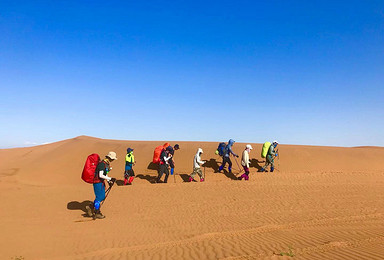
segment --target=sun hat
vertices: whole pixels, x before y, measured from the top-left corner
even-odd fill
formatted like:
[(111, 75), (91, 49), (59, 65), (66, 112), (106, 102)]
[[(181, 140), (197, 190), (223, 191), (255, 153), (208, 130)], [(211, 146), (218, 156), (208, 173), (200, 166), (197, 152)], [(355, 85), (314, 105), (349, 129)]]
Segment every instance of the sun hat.
[(129, 148), (127, 149), (127, 153), (129, 153), (133, 151), (135, 149)]
[(246, 148), (252, 150), (253, 149), (251, 145), (249, 143), (248, 145), (247, 143)]
[(116, 153), (112, 151), (111, 151), (105, 156), (113, 160), (117, 160)]

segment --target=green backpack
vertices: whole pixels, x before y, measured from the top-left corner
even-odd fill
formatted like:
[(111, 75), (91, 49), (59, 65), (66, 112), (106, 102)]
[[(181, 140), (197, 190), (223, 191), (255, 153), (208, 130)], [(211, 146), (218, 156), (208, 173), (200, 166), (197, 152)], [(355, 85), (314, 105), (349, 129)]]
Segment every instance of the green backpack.
[(263, 145), (261, 153), (261, 157), (264, 158), (266, 158), (268, 151), (271, 145), (271, 143), (269, 142), (265, 142)]

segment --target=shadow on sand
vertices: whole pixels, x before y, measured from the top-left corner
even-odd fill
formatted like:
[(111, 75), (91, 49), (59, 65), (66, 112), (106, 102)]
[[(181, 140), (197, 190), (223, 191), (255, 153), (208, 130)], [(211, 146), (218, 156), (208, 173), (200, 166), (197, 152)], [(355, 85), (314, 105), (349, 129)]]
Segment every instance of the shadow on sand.
[(147, 180), (148, 182), (153, 184), (156, 183), (157, 176), (158, 175), (154, 176), (147, 174), (148, 175), (139, 174), (135, 176), (138, 177), (136, 178)]
[(265, 161), (260, 161), (256, 159), (252, 159), (250, 165), (250, 167), (256, 168), (258, 171), (259, 172), (262, 168), (261, 163), (265, 163)]
[(187, 174), (178, 174), (181, 178), (183, 181), (184, 182), (189, 182), (189, 177), (191, 177)]
[(156, 171), (159, 169), (159, 165), (152, 162), (150, 162), (147, 167), (147, 169), (153, 170), (157, 170)]
[(212, 168), (215, 173), (217, 173), (219, 169), (219, 165), (216, 160), (217, 159), (212, 158), (209, 160), (204, 164), (203, 165), (203, 166), (208, 168)]
[(81, 210), (83, 212), (82, 216), (88, 218), (90, 217), (86, 214), (86, 206), (93, 206), (93, 202), (88, 200), (81, 202), (76, 201), (72, 201), (67, 204), (67, 209), (70, 210)]

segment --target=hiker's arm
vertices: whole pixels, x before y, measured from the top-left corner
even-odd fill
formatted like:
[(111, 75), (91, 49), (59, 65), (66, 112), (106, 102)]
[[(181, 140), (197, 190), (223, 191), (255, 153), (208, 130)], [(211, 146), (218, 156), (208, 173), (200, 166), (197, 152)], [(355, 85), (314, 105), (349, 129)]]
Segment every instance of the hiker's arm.
[(112, 179), (105, 174), (104, 176), (104, 170), (100, 170), (102, 171), (99, 171), (99, 177), (102, 179), (109, 181)]
[(238, 155), (233, 152), (231, 148), (229, 150), (232, 155), (236, 157), (238, 157)]
[(269, 153), (271, 156), (275, 156), (275, 151), (273, 145), (271, 145), (269, 149)]
[(246, 152), (244, 158), (245, 163), (247, 168), (251, 167), (250, 166), (249, 154)]
[(169, 162), (167, 161), (169, 160), (173, 157), (172, 156), (166, 157), (165, 155), (163, 158), (165, 162)]
[(175, 165), (173, 160), (172, 158), (169, 162), (169, 164), (171, 168), (175, 168)]
[(204, 164), (205, 162), (206, 161), (202, 161), (201, 158), (198, 158), (197, 162), (200, 164)]

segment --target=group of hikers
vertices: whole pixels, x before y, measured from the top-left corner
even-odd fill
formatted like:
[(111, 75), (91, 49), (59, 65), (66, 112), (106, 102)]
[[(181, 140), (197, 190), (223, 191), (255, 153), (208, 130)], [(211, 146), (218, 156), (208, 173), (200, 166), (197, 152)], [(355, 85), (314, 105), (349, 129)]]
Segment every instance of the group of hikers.
[[(116, 180), (116, 179), (108, 176), (109, 171), (112, 169), (111, 164), (117, 157), (115, 152), (110, 151), (102, 161), (97, 154), (93, 154), (88, 157), (83, 171), (82, 178), (85, 181), (93, 184), (95, 199), (92, 206), (86, 206), (86, 214), (95, 219), (102, 219), (106, 217), (101, 213), (100, 208), (102, 204)], [(165, 175), (163, 183), (167, 183), (169, 174), (174, 175), (175, 163), (173, 159), (175, 150), (181, 149), (177, 143), (172, 147), (168, 142), (163, 145), (156, 147), (153, 161), (158, 167), (158, 175), (156, 179), (156, 183), (160, 183), (163, 175)], [(215, 153), (222, 157), (222, 162), (217, 172), (222, 172), (228, 163), (228, 172), (232, 174), (232, 166), (231, 155), (237, 158), (240, 157), (232, 149), (235, 142), (232, 138), (226, 143), (220, 143)], [(273, 172), (275, 168), (274, 163), (274, 159), (278, 156), (277, 141), (267, 142), (263, 145), (262, 152), (262, 157), (266, 159), (265, 165), (258, 171), (263, 172), (267, 171), (267, 167), (270, 166), (270, 172)], [(135, 177), (133, 167), (135, 164), (134, 154), (133, 153), (134, 149), (128, 147), (125, 159), (124, 185), (131, 185)], [(196, 174), (199, 175), (200, 182), (204, 182), (204, 176), (201, 168), (206, 162), (201, 159), (203, 152), (203, 148), (198, 148), (193, 160), (193, 170), (188, 179), (189, 182), (195, 181), (194, 178)], [(250, 153), (253, 148), (250, 144), (247, 144), (242, 154), (241, 164), (243, 168), (244, 172), (237, 180), (249, 180), (250, 166)], [(109, 188), (106, 190), (105, 180), (109, 184)]]

